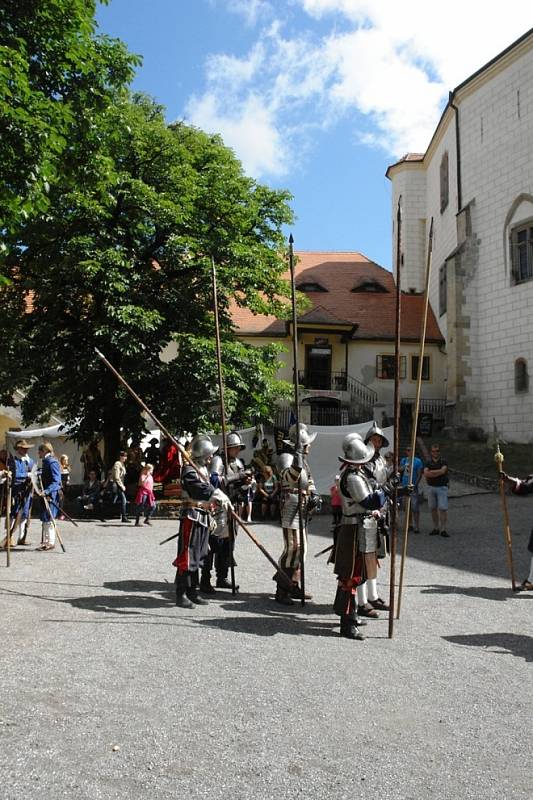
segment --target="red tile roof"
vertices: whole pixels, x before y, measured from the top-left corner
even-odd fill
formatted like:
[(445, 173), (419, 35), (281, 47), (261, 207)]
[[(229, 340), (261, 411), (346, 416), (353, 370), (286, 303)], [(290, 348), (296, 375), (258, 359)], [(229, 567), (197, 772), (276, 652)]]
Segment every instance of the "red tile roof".
[[(300, 252), (295, 253), (297, 260), (295, 268), (296, 285), (303, 282), (316, 282), (321, 284), (328, 292), (310, 292), (305, 294), (314, 307), (299, 318), (302, 322), (346, 325), (351, 324), (357, 326), (352, 339), (395, 339), (395, 285), (392, 273), (376, 264), (358, 252)], [(286, 322), (271, 316), (255, 315), (247, 309), (240, 308), (233, 304), (232, 315), (236, 331), (239, 335), (285, 336), (287, 329)], [(420, 336), (424, 299), (422, 295), (402, 294), (402, 340), (418, 340)], [(444, 343), (443, 338), (434, 315), (430, 306), (427, 327), (427, 342)], [(351, 290), (366, 282), (378, 282), (387, 292), (352, 292)]]

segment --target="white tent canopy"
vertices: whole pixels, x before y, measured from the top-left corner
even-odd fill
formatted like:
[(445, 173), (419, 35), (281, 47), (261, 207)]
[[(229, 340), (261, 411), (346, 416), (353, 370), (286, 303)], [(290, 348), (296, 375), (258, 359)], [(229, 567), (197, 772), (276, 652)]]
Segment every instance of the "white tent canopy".
[[(310, 449), (309, 462), (315, 483), (320, 494), (327, 495), (336, 475), (339, 471), (340, 464), (338, 457), (342, 455), (342, 441), (347, 434), (357, 432), (364, 437), (374, 421), (370, 420), (359, 424), (340, 426), (307, 426), (310, 433), (317, 433), (317, 437)], [(238, 431), (247, 448), (242, 455), (243, 460), (248, 464), (251, 460), (253, 452), (252, 440), (257, 431), (254, 427)], [(394, 430), (392, 426), (382, 429), (391, 446), (384, 448), (383, 452), (393, 449)], [(220, 446), (223, 438), (219, 435), (212, 435), (212, 439)], [(259, 442), (257, 447), (261, 447)], [(273, 442), (269, 443), (274, 446)]]
[(47, 441), (51, 443), (57, 458), (64, 454), (68, 455), (71, 469), (71, 483), (78, 484), (83, 483), (83, 466), (80, 460), (83, 451), (74, 440), (68, 439), (69, 430), (68, 426), (62, 424), (41, 428), (6, 432), (7, 447), (11, 453), (15, 453), (15, 444), (18, 439), (25, 439), (36, 446), (30, 452), (30, 456), (36, 460), (37, 456), (36, 448), (43, 442)]

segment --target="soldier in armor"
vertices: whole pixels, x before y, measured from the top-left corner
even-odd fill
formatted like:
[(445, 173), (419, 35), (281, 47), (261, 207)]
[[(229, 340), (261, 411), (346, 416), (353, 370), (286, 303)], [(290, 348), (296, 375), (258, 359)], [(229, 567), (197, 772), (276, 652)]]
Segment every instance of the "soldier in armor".
[(173, 564), (176, 568), (176, 606), (183, 608), (193, 608), (195, 604), (204, 604), (208, 602), (199, 596), (199, 572), (209, 554), (209, 534), (215, 523), (212, 511), (214, 502), (227, 508), (231, 505), (229, 499), (219, 488), (215, 488), (210, 481), (209, 465), (217, 449), (208, 435), (200, 435), (193, 438), (191, 455), (194, 462), (199, 468), (200, 475), (192, 465), (185, 463), (181, 471), (182, 493), (182, 505), (180, 515), (180, 530), (178, 538), (177, 556)]
[[(377, 580), (378, 558), (386, 557), (386, 541), (388, 525), (388, 495), (384, 500), (384, 505), (375, 523), (377, 527), (376, 551), (372, 553), (367, 551), (365, 555), (365, 560), (367, 564), (367, 580), (357, 588), (358, 606), (358, 614), (363, 617), (375, 618), (379, 617), (379, 610), (386, 611), (390, 608), (387, 603), (379, 597), (377, 589)], [(388, 447), (389, 443), (382, 430), (375, 421), (364, 437), (364, 443), (374, 447), (374, 455), (365, 465), (363, 469), (369, 478), (374, 489), (385, 488), (392, 472), (392, 468), (380, 452), (383, 447)]]
[[(293, 451), (282, 453), (279, 457), (279, 468), (281, 483), (281, 521), (283, 533), (284, 548), (279, 560), (280, 568), (292, 582), (292, 590), (287, 589), (284, 585), (278, 582), (276, 592), (276, 601), (284, 605), (293, 605), (294, 599), (302, 598), (302, 590), (299, 583), (301, 550), (300, 545), (300, 525), (303, 531), (305, 555), (307, 540), (307, 524), (309, 512), (314, 509), (319, 510), (321, 505), (321, 499), (317, 492), (307, 459), (310, 446), (317, 434), (309, 434), (306, 424), (300, 423), (299, 432), (295, 424), (289, 430), (289, 440), (283, 441)], [(300, 522), (299, 507), (299, 490), (302, 492), (301, 505), (303, 519)], [(306, 595), (306, 599), (311, 599), (311, 595)]]
[(43, 496), (48, 502), (42, 502), (41, 514), (42, 530), (42, 542), (38, 550), (49, 551), (55, 549), (56, 529), (55, 521), (59, 512), (59, 499), (62, 486), (61, 479), (61, 469), (60, 464), (54, 453), (51, 443), (43, 442), (38, 449), (38, 455), (42, 460), (41, 477)]
[(368, 474), (361, 468), (371, 460), (375, 452), (373, 446), (365, 444), (359, 434), (353, 433), (344, 438), (342, 445), (344, 455), (338, 459), (342, 462), (339, 488), (342, 504), (342, 515), (334, 550), (334, 571), (338, 579), (338, 585), (333, 609), (340, 617), (340, 634), (344, 637), (360, 641), (364, 638), (359, 630), (355, 607), (355, 592), (366, 580), (365, 552), (368, 545), (376, 547), (373, 540), (375, 513), (384, 505), (385, 497), (383, 491), (374, 487)]
[[(232, 544), (235, 540), (235, 533), (234, 520), (223, 507), (216, 513), (216, 528), (209, 538), (210, 552), (202, 570), (201, 586), (202, 593), (212, 594), (215, 590), (211, 583), (211, 571), (214, 565), (216, 575), (216, 588), (232, 589), (232, 584), (228, 579), (228, 575), (233, 559)], [(219, 488), (227, 494), (232, 504), (238, 507), (241, 501), (243, 491), (251, 482), (253, 478), (251, 471), (246, 469), (244, 461), (238, 455), (246, 448), (238, 432), (234, 431), (227, 434), (226, 441), (228, 463), (226, 464), (225, 453), (215, 455), (212, 460), (210, 469), (211, 475), (211, 482), (215, 488)], [(230, 526), (232, 526), (233, 535), (230, 539)]]

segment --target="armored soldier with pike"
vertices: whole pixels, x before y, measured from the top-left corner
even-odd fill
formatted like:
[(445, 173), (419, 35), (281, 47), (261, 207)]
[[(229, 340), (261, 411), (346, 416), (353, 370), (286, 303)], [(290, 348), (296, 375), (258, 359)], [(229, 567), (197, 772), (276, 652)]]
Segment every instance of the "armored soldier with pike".
[[(35, 446), (23, 439), (19, 439), (15, 445), (15, 453), (8, 456), (7, 463), (7, 468), (11, 474), (12, 486), (12, 495), (11, 518), (13, 520), (10, 535), (10, 546), (29, 544), (26, 537), (32, 502), (33, 492), (33, 486), (31, 480), (31, 472), (36, 462), (30, 456), (28, 451)], [(4, 540), (2, 548), (7, 544)]]
[[(307, 551), (307, 527), (311, 511), (320, 509), (321, 499), (316, 489), (307, 458), (310, 447), (317, 434), (310, 434), (305, 423), (291, 426), (288, 439), (283, 442), (290, 449), (279, 456), (279, 468), (281, 480), (281, 519), (284, 547), (279, 560), (279, 565), (284, 574), (291, 580), (292, 590), (278, 580), (276, 592), (276, 601), (284, 605), (292, 605), (295, 599), (302, 599), (302, 588), (300, 584), (301, 561)], [(311, 599), (311, 595), (306, 595), (306, 599)]]
[(197, 435), (192, 441), (191, 455), (195, 465), (186, 462), (181, 470), (182, 498), (180, 516), (180, 529), (178, 537), (177, 556), (173, 563), (176, 568), (176, 605), (183, 608), (193, 608), (195, 604), (203, 605), (209, 602), (199, 595), (199, 573), (209, 555), (209, 534), (215, 531), (216, 525), (214, 511), (217, 505), (226, 508), (230, 507), (229, 497), (219, 488), (215, 488), (210, 481), (210, 467), (212, 459), (218, 449), (208, 435)]

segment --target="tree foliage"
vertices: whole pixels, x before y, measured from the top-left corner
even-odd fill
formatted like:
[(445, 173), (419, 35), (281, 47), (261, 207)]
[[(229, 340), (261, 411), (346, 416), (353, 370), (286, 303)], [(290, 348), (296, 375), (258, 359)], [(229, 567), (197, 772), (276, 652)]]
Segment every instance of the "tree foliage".
[[(180, 123), (166, 125), (162, 108), (146, 97), (117, 94), (113, 103), (94, 113), (89, 130), (82, 120), (72, 126), (68, 149), (63, 154), (63, 169), (49, 189), (47, 205), (14, 226), (7, 236), (9, 285), (1, 294), (11, 325), (6, 349), (0, 355), (4, 403), (15, 388), (25, 388), (24, 417), (33, 420), (55, 411), (77, 426), (77, 437), (84, 442), (99, 433), (105, 437), (109, 458), (119, 445), (119, 434), (138, 434), (144, 425), (137, 407), (93, 353), (96, 345), (173, 429), (209, 427), (218, 421), (211, 271), (211, 258), (217, 265), (227, 404), (233, 424), (245, 424), (270, 413), (275, 399), (288, 388), (273, 379), (278, 365), (276, 347), (254, 348), (237, 341), (231, 332), (230, 305), (232, 301), (258, 312), (283, 313), (287, 286), (281, 276), (285, 268), (281, 227), (292, 219), (287, 192), (270, 190), (244, 175), (239, 161), (220, 139)], [(160, 350), (170, 342), (177, 342), (177, 357), (168, 363), (161, 362)]]
[[(68, 161), (63, 158), (72, 146), (71, 140), (75, 130), (78, 135), (82, 126), (89, 136), (95, 122), (95, 118), (110, 102), (116, 89), (127, 85), (133, 74), (133, 67), (139, 60), (128, 53), (122, 42), (95, 35), (94, 15), (96, 0), (4, 0), (0, 5), (0, 227), (13, 232), (19, 223), (46, 210), (49, 203), (49, 190), (59, 178), (63, 181), (67, 177)], [(2, 251), (7, 254), (5, 242)]]

